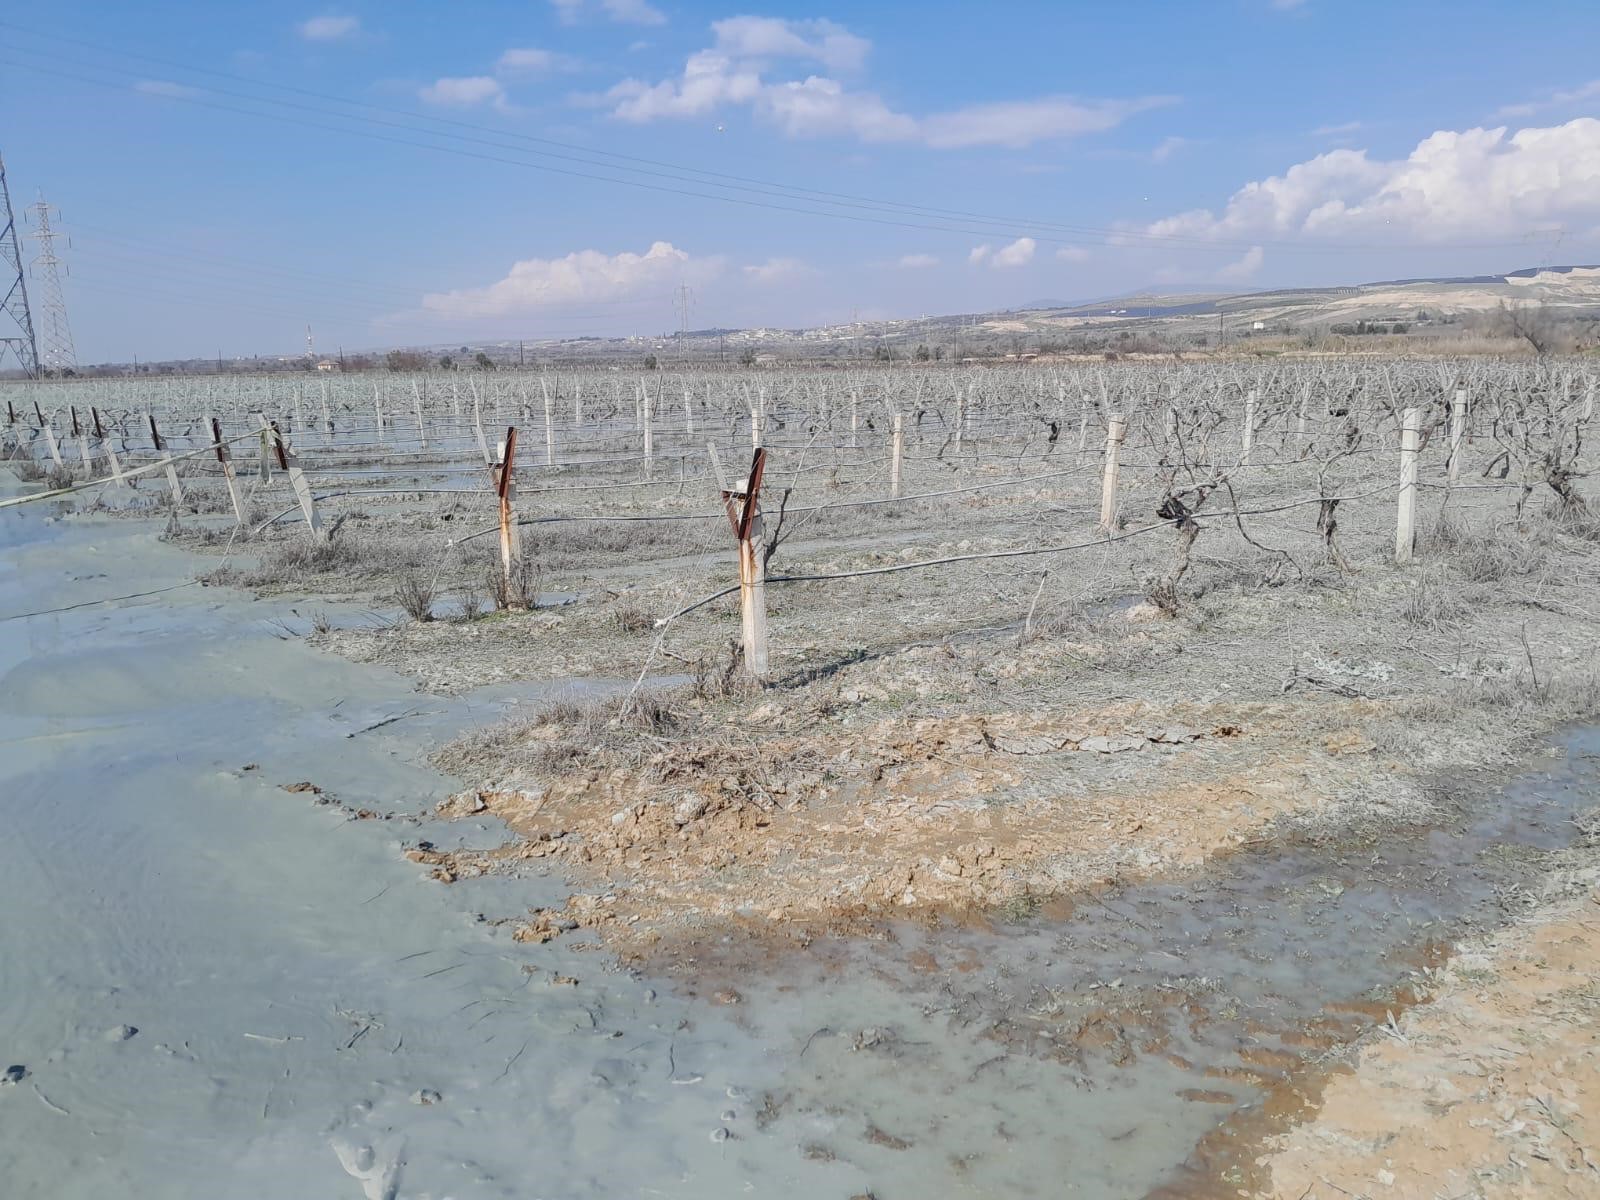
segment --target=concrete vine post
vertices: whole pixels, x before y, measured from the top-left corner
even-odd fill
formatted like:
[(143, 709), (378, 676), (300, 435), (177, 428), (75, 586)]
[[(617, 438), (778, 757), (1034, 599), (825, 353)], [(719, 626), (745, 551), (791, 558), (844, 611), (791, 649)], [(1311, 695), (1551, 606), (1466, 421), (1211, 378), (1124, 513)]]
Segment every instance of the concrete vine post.
[(414, 405), (414, 411), (418, 434), (420, 450), (427, 450), (427, 441), (421, 393), (417, 383), (414, 379), (412, 385)]
[(745, 672), (756, 681), (764, 681), (769, 673), (767, 618), (764, 595), (765, 567), (765, 551), (759, 496), (766, 460), (766, 449), (756, 448), (748, 476), (721, 493), (727, 515), (738, 545), (743, 662)]
[(60, 452), (58, 443), (53, 428), (53, 421), (44, 421), (41, 426), (48, 450), (57, 468), (65, 468)]
[[(184, 497), (182, 488), (174, 465), (169, 458), (165, 465), (165, 474), (169, 484), (169, 488), (175, 508), (182, 505)], [(154, 449), (159, 453), (165, 450), (165, 445), (159, 433), (153, 413), (146, 414)]]
[(1100, 518), (1099, 524), (1102, 531), (1109, 535), (1117, 530), (1118, 512), (1117, 492), (1120, 467), (1120, 448), (1125, 436), (1125, 418), (1120, 414), (1109, 415), (1105, 454)]
[(1462, 447), (1466, 418), (1466, 393), (1464, 389), (1456, 389), (1449, 410), (1449, 451), (1447, 472), (1449, 486), (1454, 487), (1458, 481)]
[(893, 416), (891, 442), (890, 492), (892, 498), (898, 498), (901, 491), (902, 466), (904, 443), (903, 413), (896, 411)]
[(1415, 521), (1420, 421), (1420, 410), (1413, 407), (1404, 410), (1401, 429), (1400, 483), (1398, 495), (1395, 561), (1401, 565), (1413, 560), (1415, 544)]
[(1247, 393), (1244, 409), (1244, 422), (1242, 431), (1241, 462), (1248, 465), (1252, 454), (1258, 394), (1254, 388)]
[(321, 540), (326, 539), (315, 505), (315, 499), (305, 475), (276, 422), (269, 422), (268, 428), (276, 449), (276, 454), (280, 468), (285, 471), (310, 533), (314, 539)]
[(508, 426), (504, 440), (498, 447), (498, 460), (491, 473), (499, 504), (500, 542), (503, 575), (507, 609), (527, 608), (533, 599), (524, 595), (521, 577), (522, 554), (519, 530), (514, 511), (514, 470), (517, 436), (516, 426)]
[(542, 375), (540, 380), (543, 404), (545, 441), (546, 447), (546, 467), (553, 467), (555, 463), (555, 438), (553, 420), (553, 399), (546, 380)]
[(224, 479), (235, 515), (237, 525), (243, 525), (245, 521), (244, 511), (236, 480), (229, 449), (223, 442), (220, 421), (213, 416), (210, 421), (212, 429), (214, 450), (218, 461), (222, 468)]

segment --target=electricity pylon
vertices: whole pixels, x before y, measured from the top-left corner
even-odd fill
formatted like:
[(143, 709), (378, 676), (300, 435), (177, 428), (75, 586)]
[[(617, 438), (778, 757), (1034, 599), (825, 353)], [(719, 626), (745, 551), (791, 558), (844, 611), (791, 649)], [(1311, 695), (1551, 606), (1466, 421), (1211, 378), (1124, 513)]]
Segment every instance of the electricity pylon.
[(40, 252), (31, 263), (36, 282), (41, 316), (39, 339), (42, 344), (40, 367), (44, 373), (75, 371), (77, 365), (75, 351), (60, 280), (60, 261), (54, 251), (54, 239), (63, 236), (51, 228), (51, 208), (41, 196), (38, 201), (28, 208), (34, 219), (35, 231), (31, 235), (40, 245)]
[(37, 347), (21, 259), (20, 247), (4, 169), (3, 158), (0, 158), (0, 202), (3, 206), (4, 225), (0, 229), (0, 285), (5, 287), (4, 302), (0, 309), (10, 321), (0, 321), (0, 366), (4, 365), (6, 350), (14, 353), (27, 377), (37, 378), (39, 371)]

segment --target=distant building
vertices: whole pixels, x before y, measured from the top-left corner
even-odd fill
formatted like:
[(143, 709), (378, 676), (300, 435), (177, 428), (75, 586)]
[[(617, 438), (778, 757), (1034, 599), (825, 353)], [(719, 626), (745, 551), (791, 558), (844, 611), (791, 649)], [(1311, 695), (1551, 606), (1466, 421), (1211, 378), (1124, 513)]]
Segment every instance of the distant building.
[(316, 370), (320, 372), (332, 372), (338, 370), (338, 363), (331, 360), (324, 359), (316, 362)]

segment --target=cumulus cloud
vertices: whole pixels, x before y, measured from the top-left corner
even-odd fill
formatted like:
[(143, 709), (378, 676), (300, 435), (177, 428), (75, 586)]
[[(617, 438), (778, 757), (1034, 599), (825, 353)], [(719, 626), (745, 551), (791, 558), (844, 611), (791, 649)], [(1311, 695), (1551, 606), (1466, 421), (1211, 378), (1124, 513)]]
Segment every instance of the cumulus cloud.
[(1437, 132), (1422, 140), (1405, 159), (1380, 161), (1359, 150), (1337, 149), (1290, 167), (1283, 174), (1240, 187), (1221, 211), (1193, 210), (1144, 226), (1144, 233), (1162, 237), (1247, 240), (1261, 236), (1394, 238), (1425, 242), (1467, 237), (1520, 236), (1532, 229), (1563, 223), (1588, 224), (1600, 217), (1600, 119), (1579, 118), (1562, 125), (1509, 132), (1505, 127)]
[(586, 12), (597, 8), (613, 23), (652, 26), (666, 24), (666, 15), (645, 0), (598, 0), (597, 4), (590, 0), (550, 0), (558, 18), (564, 24), (576, 24)]
[(484, 76), (466, 77), (444, 77), (420, 89), (418, 95), (425, 103), (442, 107), (468, 108), (486, 104), (503, 109), (507, 107), (507, 97), (501, 84), (492, 77)]
[(202, 95), (201, 89), (165, 80), (140, 80), (133, 85), (133, 90), (143, 94), (174, 98), (188, 98)]
[(360, 23), (357, 17), (336, 15), (325, 15), (307, 19), (296, 28), (301, 39), (314, 42), (332, 42), (351, 39), (360, 32)]
[(496, 62), (496, 71), (507, 74), (539, 75), (574, 69), (578, 64), (571, 57), (547, 49), (527, 47), (506, 49)]
[(1158, 164), (1168, 161), (1171, 157), (1190, 143), (1190, 139), (1179, 136), (1167, 136), (1150, 151), (1150, 160)]
[(922, 116), (898, 111), (873, 91), (847, 86), (834, 76), (793, 71), (796, 63), (845, 74), (862, 68), (871, 43), (833, 22), (744, 16), (713, 23), (714, 45), (689, 56), (680, 75), (653, 83), (630, 77), (592, 101), (607, 107), (619, 119), (639, 123), (665, 119), (699, 118), (727, 105), (747, 107), (790, 137), (850, 136), (865, 142), (918, 142), (934, 148), (955, 149), (990, 146), (1017, 148), (1111, 129), (1139, 112), (1174, 102), (1172, 97), (1153, 96), (1113, 100), (1083, 100), (1060, 95), (982, 104)]
[(898, 259), (895, 265), (903, 269), (922, 269), (934, 267), (939, 265), (939, 259), (934, 255), (923, 253), (915, 253), (905, 255)]
[(1036, 241), (1029, 237), (1021, 237), (1010, 244), (995, 252), (991, 260), (991, 265), (996, 268), (1010, 268), (1023, 266), (1032, 261), (1037, 247)]
[(529, 259), (515, 263), (506, 277), (485, 287), (427, 294), (421, 303), (424, 311), (450, 318), (478, 318), (514, 315), (578, 303), (601, 303), (635, 298), (652, 292), (665, 296), (681, 279), (693, 282), (711, 278), (720, 271), (721, 259), (696, 259), (666, 241), (657, 241), (643, 254), (627, 252), (609, 255), (597, 250), (583, 250), (555, 259)]
[(758, 283), (767, 284), (782, 282), (815, 274), (815, 270), (807, 264), (797, 259), (789, 258), (775, 257), (762, 264), (747, 265), (743, 269), (744, 274)]
[(1221, 281), (1240, 282), (1250, 279), (1258, 273), (1264, 261), (1264, 254), (1262, 246), (1252, 246), (1238, 259), (1219, 268), (1216, 273), (1216, 278)]
[(968, 260), (970, 264), (977, 265), (982, 263), (989, 257), (992, 252), (992, 246), (988, 244), (982, 244), (972, 248), (968, 256)]

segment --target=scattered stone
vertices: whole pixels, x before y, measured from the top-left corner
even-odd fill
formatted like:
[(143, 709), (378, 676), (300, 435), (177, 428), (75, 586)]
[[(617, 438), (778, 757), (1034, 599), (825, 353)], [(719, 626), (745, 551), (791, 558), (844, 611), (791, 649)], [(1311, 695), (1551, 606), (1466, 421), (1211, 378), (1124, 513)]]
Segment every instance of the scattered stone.
[(431, 1106), (442, 1102), (442, 1095), (436, 1090), (428, 1088), (423, 1088), (413, 1093), (410, 1100), (414, 1104), (424, 1106)]
[(322, 794), (323, 788), (309, 781), (301, 781), (293, 784), (281, 785), (283, 790), (290, 793), (305, 793)]
[(138, 1033), (137, 1027), (124, 1024), (107, 1030), (103, 1036), (106, 1041), (115, 1043), (129, 1040)]
[(18, 1083), (27, 1078), (30, 1073), (26, 1065), (14, 1064), (7, 1067), (4, 1073), (0, 1078), (0, 1084), (13, 1085)]
[(731, 988), (724, 988), (713, 993), (713, 999), (716, 1003), (724, 1005), (733, 1005), (741, 1003), (743, 998), (739, 992)]
[(710, 1132), (710, 1140), (715, 1143), (725, 1142), (730, 1139), (732, 1135), (730, 1130), (725, 1127), (719, 1127)]
[(697, 792), (688, 792), (674, 807), (673, 818), (676, 825), (681, 826), (688, 824), (704, 815), (708, 807), (708, 799)]

